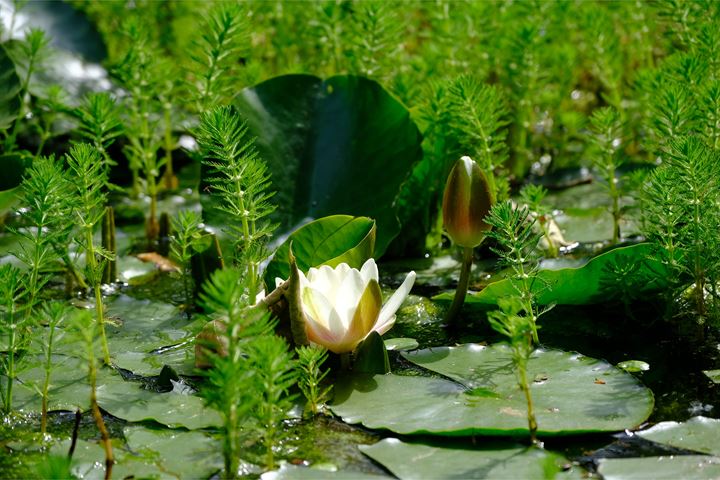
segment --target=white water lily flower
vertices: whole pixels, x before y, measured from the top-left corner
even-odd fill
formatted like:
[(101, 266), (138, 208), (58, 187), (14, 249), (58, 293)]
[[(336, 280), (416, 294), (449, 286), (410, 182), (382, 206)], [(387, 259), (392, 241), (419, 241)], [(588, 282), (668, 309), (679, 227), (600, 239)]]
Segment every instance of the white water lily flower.
[[(352, 268), (345, 262), (334, 268), (327, 266), (309, 269), (307, 276), (300, 272), (300, 294), (303, 311), (305, 315), (306, 332), (310, 341), (323, 346), (336, 354), (351, 352), (374, 330), (381, 335), (390, 329), (395, 321), (395, 313), (411, 290), (416, 277), (415, 272), (410, 272), (402, 284), (383, 306), (377, 266), (373, 259), (368, 259), (359, 270)], [(282, 279), (275, 279), (278, 285), (282, 283)]]

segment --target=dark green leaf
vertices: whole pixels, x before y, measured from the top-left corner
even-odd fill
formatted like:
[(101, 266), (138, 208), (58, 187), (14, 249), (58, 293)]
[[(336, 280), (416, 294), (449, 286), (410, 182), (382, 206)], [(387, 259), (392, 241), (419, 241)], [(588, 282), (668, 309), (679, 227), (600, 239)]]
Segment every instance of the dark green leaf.
[[(21, 105), (21, 99), (19, 94), (21, 89), (21, 83), (16, 71), (15, 66), (5, 48), (0, 44), (0, 131), (9, 128), (17, 117), (19, 113)], [(10, 188), (6, 186), (4, 189)]]
[(355, 355), (355, 361), (353, 367), (353, 371), (358, 373), (377, 374), (385, 374), (390, 372), (390, 367), (388, 355), (383, 340), (378, 332), (372, 331), (358, 346)]
[(360, 268), (365, 261), (372, 257), (375, 241), (375, 222), (371, 219), (364, 217), (355, 217), (344, 215), (334, 215), (316, 220), (300, 228), (291, 234), (287, 240), (278, 248), (272, 260), (267, 267), (264, 277), (268, 291), (275, 288), (275, 279), (280, 278), (284, 280), (289, 278), (290, 271), (289, 258), (289, 249), (291, 241), (298, 268), (303, 272), (307, 272), (309, 268), (324, 265), (334, 267), (342, 263), (347, 263), (353, 268)]

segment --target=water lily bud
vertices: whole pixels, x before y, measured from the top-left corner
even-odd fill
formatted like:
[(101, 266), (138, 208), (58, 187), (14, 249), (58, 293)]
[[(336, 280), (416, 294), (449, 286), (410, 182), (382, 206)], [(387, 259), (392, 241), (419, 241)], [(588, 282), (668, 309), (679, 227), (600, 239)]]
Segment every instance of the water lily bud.
[(484, 220), (495, 201), (494, 194), (486, 176), (477, 163), (469, 157), (463, 156), (454, 165), (448, 177), (443, 198), (443, 220), (446, 231), (454, 243), (463, 247), (476, 247), (481, 243), (490, 227)]

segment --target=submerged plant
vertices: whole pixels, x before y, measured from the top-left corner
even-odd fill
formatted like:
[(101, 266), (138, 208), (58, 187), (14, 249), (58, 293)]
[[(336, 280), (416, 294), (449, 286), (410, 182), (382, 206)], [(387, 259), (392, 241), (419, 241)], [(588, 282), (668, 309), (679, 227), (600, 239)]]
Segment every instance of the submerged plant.
[(661, 257), (675, 280), (674, 296), (688, 288), (694, 312), (698, 315), (697, 323), (704, 324), (706, 320), (717, 315), (718, 296), (717, 283), (720, 278), (720, 242), (718, 234), (720, 230), (720, 154), (708, 147), (697, 137), (689, 137), (669, 142), (664, 159), (665, 163), (654, 171), (646, 184), (641, 196), (644, 234), (661, 249)]
[(107, 168), (117, 163), (108, 155), (108, 149), (122, 132), (123, 127), (120, 118), (120, 110), (114, 98), (107, 93), (90, 93), (84, 98), (83, 103), (72, 111), (73, 116), (77, 119), (79, 123), (77, 132), (100, 153)]
[(492, 328), (507, 338), (512, 354), (512, 359), (519, 386), (525, 396), (526, 402), (528, 425), (531, 442), (536, 445), (537, 420), (535, 416), (527, 369), (528, 362), (534, 350), (534, 344), (533, 337), (536, 333), (533, 317), (526, 314), (523, 300), (519, 297), (500, 298), (498, 302), (499, 309), (488, 313), (488, 319)]
[(202, 219), (199, 213), (191, 210), (181, 210), (177, 215), (171, 219), (173, 233), (170, 248), (172, 254), (182, 267), (182, 277), (186, 306), (189, 309), (192, 304), (192, 289), (190, 288), (191, 272), (191, 259), (194, 252), (194, 247), (199, 244), (203, 234), (202, 223)]
[(57, 329), (66, 318), (70, 312), (70, 308), (60, 302), (53, 302), (45, 306), (42, 313), (43, 317), (47, 322), (47, 328), (41, 344), (42, 345), (44, 377), (41, 392), (42, 401), (41, 410), (41, 434), (46, 436), (47, 428), (47, 424), (50, 382), (53, 365), (53, 349), (58, 340), (60, 340), (64, 332)]
[(75, 313), (70, 326), (72, 334), (78, 343), (82, 346), (81, 355), (87, 363), (88, 373), (87, 379), (90, 390), (90, 399), (89, 397), (90, 410), (97, 427), (101, 435), (101, 441), (105, 455), (105, 480), (109, 480), (112, 475), (112, 469), (115, 462), (114, 457), (111, 439), (100, 410), (97, 399), (97, 373), (98, 369), (96, 349), (98, 324), (93, 319), (90, 313), (84, 309)]
[(216, 409), (220, 413), (223, 423), (223, 452), (225, 464), (224, 478), (237, 478), (243, 441), (254, 440), (253, 433), (244, 429), (247, 423), (254, 419), (260, 423), (263, 442), (267, 449), (267, 462), (274, 463), (272, 449), (275, 444), (275, 433), (278, 421), (284, 417), (288, 405), (286, 395), (292, 376), (288, 373), (293, 365), (283, 340), (274, 337), (272, 331), (274, 326), (270, 319), (270, 315), (264, 308), (255, 308), (249, 304), (247, 295), (248, 285), (243, 273), (235, 269), (223, 269), (215, 271), (201, 294), (201, 300), (207, 310), (221, 316), (224, 325), (217, 332), (218, 340), (222, 346), (222, 352), (209, 354), (211, 367), (206, 374), (206, 383), (200, 392), (207, 404)]
[(536, 220), (526, 206), (518, 207), (514, 206), (510, 200), (494, 205), (485, 220), (492, 228), (487, 235), (498, 242), (499, 248), (492, 247), (492, 251), (500, 257), (501, 263), (511, 269), (512, 285), (516, 293), (518, 307), (512, 315), (522, 315), (526, 317), (531, 329), (533, 342), (538, 342), (537, 325), (537, 320), (540, 315), (535, 304), (535, 296), (538, 264), (537, 259), (537, 248), (540, 236), (535, 231), (533, 227)]
[(82, 233), (77, 240), (84, 252), (86, 264), (85, 275), (94, 292), (97, 329), (101, 338), (104, 363), (110, 365), (110, 355), (105, 330), (104, 309), (101, 286), (105, 260), (111, 259), (113, 255), (94, 244), (94, 232), (105, 214), (107, 173), (100, 155), (96, 149), (85, 143), (74, 145), (66, 157), (69, 173), (73, 187), (72, 197), (72, 214)]
[(318, 413), (321, 406), (328, 401), (332, 386), (324, 386), (323, 382), (330, 370), (322, 371), (322, 366), (328, 358), (327, 348), (317, 345), (309, 345), (296, 348), (297, 356), (298, 354), (297, 366), (299, 370), (298, 381), (298, 385), (307, 402), (307, 407), (313, 416)]
[(219, 197), (220, 203), (218, 209), (229, 216), (228, 232), (235, 240), (235, 264), (244, 269), (249, 303), (254, 304), (261, 289), (260, 264), (267, 256), (266, 244), (276, 226), (268, 221), (268, 216), (277, 208), (269, 202), (274, 193), (270, 191), (270, 174), (265, 163), (260, 157), (255, 147), (254, 140), (249, 134), (247, 126), (233, 107), (224, 106), (216, 108), (202, 115), (197, 135), (204, 162), (212, 171), (209, 182), (213, 192)]
[(463, 258), (460, 276), (454, 299), (446, 315), (447, 324), (453, 324), (463, 305), (468, 286), (473, 257), (473, 249), (482, 243), (491, 227), (484, 219), (495, 202), (495, 194), (487, 176), (477, 163), (469, 157), (465, 156), (456, 162), (452, 169), (448, 178), (443, 197), (443, 223), (448, 234), (455, 245), (463, 247)]
[(590, 119), (591, 134), (590, 139), (594, 147), (592, 158), (594, 166), (601, 178), (610, 198), (610, 210), (613, 220), (612, 244), (616, 244), (620, 238), (620, 228), (621, 208), (620, 203), (621, 191), (619, 187), (618, 169), (622, 164), (621, 152), (622, 140), (622, 127), (620, 117), (617, 111), (611, 107), (605, 107), (594, 111)]
[(0, 333), (5, 339), (5, 351), (0, 365), (5, 380), (5, 385), (0, 384), (0, 393), (3, 413), (7, 415), (12, 411), (13, 388), (17, 375), (17, 365), (19, 352), (25, 342), (27, 336), (22, 334), (27, 319), (22, 312), (22, 305), (24, 294), (20, 269), (9, 264), (2, 264), (0, 268), (0, 322)]

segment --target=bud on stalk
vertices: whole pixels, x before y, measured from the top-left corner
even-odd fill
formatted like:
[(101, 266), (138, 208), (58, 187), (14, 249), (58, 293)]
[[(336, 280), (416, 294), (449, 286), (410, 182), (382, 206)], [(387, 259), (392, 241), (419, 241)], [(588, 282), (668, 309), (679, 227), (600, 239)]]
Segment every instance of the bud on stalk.
[(469, 157), (463, 156), (454, 165), (448, 177), (443, 197), (443, 222), (448, 235), (455, 244), (463, 247), (463, 262), (459, 282), (453, 302), (446, 316), (446, 324), (452, 325), (462, 306), (468, 288), (469, 276), (472, 265), (473, 248), (479, 246), (485, 238), (485, 234), (492, 227), (483, 220), (495, 202), (495, 195), (490, 182), (485, 174), (477, 163)]

